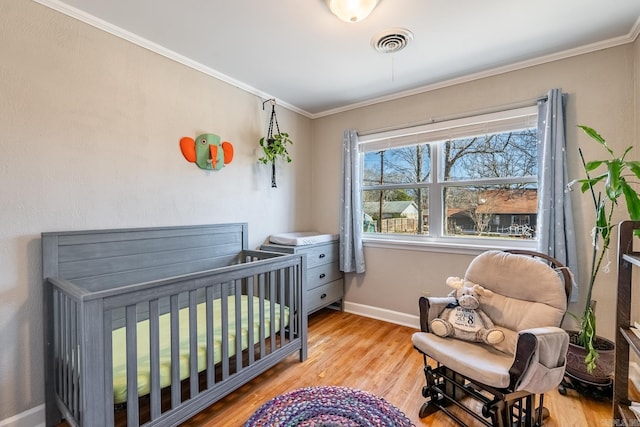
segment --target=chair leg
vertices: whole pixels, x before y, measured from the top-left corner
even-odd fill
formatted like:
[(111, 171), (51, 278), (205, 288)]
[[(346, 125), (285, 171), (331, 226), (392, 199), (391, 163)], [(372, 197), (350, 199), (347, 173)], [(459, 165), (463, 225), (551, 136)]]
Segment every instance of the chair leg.
[(511, 427), (512, 421), (512, 405), (507, 405), (506, 401), (500, 398), (497, 398), (487, 403), (483, 406), (482, 411), (483, 416), (491, 419), (491, 425), (495, 427)]
[(550, 416), (550, 412), (547, 408), (543, 406), (544, 394), (541, 394), (539, 400), (539, 405), (536, 409), (536, 411), (534, 419), (534, 425), (535, 427), (539, 427), (543, 425), (544, 420)]
[(444, 397), (437, 391), (436, 387), (439, 382), (436, 372), (425, 362), (424, 372), (425, 374), (426, 384), (422, 390), (422, 396), (428, 399), (421, 407), (419, 413), (419, 417), (422, 418), (426, 417), (440, 410), (442, 406), (446, 405), (448, 403)]
[(549, 410), (543, 406), (544, 394), (539, 394), (538, 406), (536, 406), (536, 395), (529, 395), (525, 397), (526, 401), (526, 406), (521, 409), (521, 414), (525, 417), (520, 417), (518, 425), (522, 425), (525, 427), (538, 427), (542, 426), (544, 420), (550, 416)]

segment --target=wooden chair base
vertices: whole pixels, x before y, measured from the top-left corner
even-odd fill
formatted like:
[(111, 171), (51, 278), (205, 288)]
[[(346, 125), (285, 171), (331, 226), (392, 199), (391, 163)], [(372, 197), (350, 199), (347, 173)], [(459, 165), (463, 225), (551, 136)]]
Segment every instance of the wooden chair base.
[[(426, 384), (422, 390), (422, 394), (427, 400), (421, 407), (419, 413), (420, 418), (426, 417), (438, 411), (442, 411), (462, 427), (468, 425), (452, 410), (453, 406), (461, 409), (484, 425), (491, 427), (537, 427), (542, 425), (544, 419), (549, 416), (549, 411), (543, 407), (543, 395), (539, 395), (539, 402), (536, 408), (536, 396), (527, 392), (513, 391), (505, 389), (499, 389), (476, 382), (448, 368), (440, 363), (434, 368), (427, 363), (427, 356), (423, 354), (425, 361), (424, 369)], [(482, 405), (480, 414), (463, 401), (469, 399), (473, 402), (478, 402)]]

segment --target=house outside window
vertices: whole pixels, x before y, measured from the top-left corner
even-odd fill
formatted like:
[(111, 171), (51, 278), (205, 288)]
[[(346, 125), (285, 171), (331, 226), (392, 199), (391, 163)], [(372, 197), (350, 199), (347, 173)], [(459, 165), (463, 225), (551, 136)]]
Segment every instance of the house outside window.
[(538, 200), (537, 182), (538, 164), (537, 107), (528, 107), (519, 109), (361, 136), (360, 143), (363, 211), (364, 219), (364, 239), (409, 240), (458, 244), (476, 244), (499, 245), (508, 239), (510, 246), (535, 247)]

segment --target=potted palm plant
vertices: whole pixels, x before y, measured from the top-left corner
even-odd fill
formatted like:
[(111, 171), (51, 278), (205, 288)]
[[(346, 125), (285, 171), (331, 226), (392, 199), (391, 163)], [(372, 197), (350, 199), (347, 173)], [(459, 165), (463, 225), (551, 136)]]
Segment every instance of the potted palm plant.
[[(262, 164), (267, 164), (271, 163), (272, 169), (272, 187), (277, 187), (276, 180), (276, 173), (275, 164), (277, 159), (281, 159), (289, 163), (292, 161), (287, 149), (287, 144), (293, 144), (293, 142), (290, 138), (288, 133), (280, 131), (275, 111), (275, 100), (270, 100), (272, 107), (267, 136), (260, 139), (260, 145), (263, 149), (264, 155), (258, 159)], [(277, 132), (274, 134), (274, 125)]]
[(579, 127), (591, 138), (602, 146), (610, 156), (602, 160), (585, 161), (582, 151), (579, 150), (586, 177), (580, 180), (582, 193), (589, 192), (593, 200), (594, 208), (594, 227), (592, 231), (592, 242), (593, 246), (585, 307), (579, 319), (580, 331), (570, 333), (572, 344), (567, 359), (567, 371), (580, 379), (596, 383), (610, 382), (614, 365), (613, 342), (597, 335), (596, 326), (595, 303), (592, 299), (592, 292), (608, 251), (615, 225), (612, 221), (614, 212), (619, 205), (619, 200), (623, 195), (629, 216), (632, 220), (640, 220), (640, 197), (630, 184), (637, 178), (640, 179), (640, 162), (625, 159), (632, 147), (625, 148), (622, 155), (617, 156), (599, 133), (590, 127), (581, 125)]

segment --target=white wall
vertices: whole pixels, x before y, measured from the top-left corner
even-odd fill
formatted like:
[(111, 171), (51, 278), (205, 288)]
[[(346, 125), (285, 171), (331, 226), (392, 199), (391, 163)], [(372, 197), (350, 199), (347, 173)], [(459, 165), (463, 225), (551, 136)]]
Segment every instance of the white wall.
[[(603, 158), (606, 153), (575, 127), (580, 123), (596, 128), (618, 152), (630, 145), (637, 145), (637, 108), (634, 102), (638, 87), (634, 63), (638, 62), (638, 41), (629, 44), (428, 92), (314, 120), (313, 133), (313, 158), (322, 156), (323, 162), (313, 165), (314, 224), (327, 229), (338, 229), (340, 156), (343, 130), (354, 129), (363, 132), (419, 123), (449, 116), (475, 112), (538, 98), (552, 88), (561, 88), (569, 94), (567, 117), (568, 169), (571, 176), (581, 178), (583, 173), (579, 162), (577, 148), (581, 145), (587, 159)], [(365, 248), (367, 271), (362, 275), (347, 275), (346, 302), (391, 310), (402, 313), (418, 315), (417, 300), (424, 290), (439, 296), (449, 292), (443, 281), (449, 275), (463, 275), (472, 255), (466, 255), (373, 247)], [(616, 250), (611, 253), (611, 273), (601, 275), (594, 291), (594, 297), (598, 302), (597, 310), (599, 333), (609, 338), (613, 337), (615, 316)], [(588, 262), (591, 251), (590, 236), (594, 214), (591, 199), (577, 190), (573, 195), (578, 241), (580, 277), (588, 277)], [(570, 311), (580, 314), (582, 305), (573, 305)], [(631, 156), (639, 157), (640, 146)], [(583, 292), (580, 296), (582, 302), (586, 297)]]
[[(278, 189), (270, 188), (270, 168), (257, 163), (258, 140), (265, 132), (269, 111), (262, 111), (262, 99), (30, 1), (2, 0), (0, 7), (0, 204), (0, 389), (0, 421), (44, 403), (43, 383), (40, 233), (46, 231), (237, 222), (249, 222), (250, 247), (257, 247), (269, 234), (311, 227), (310, 139), (311, 120), (278, 107), (279, 127), (291, 133), (293, 163), (278, 168)], [(214, 132), (235, 145), (235, 160), (221, 171), (204, 171), (185, 161), (178, 147), (181, 136), (195, 137), (202, 132)]]

